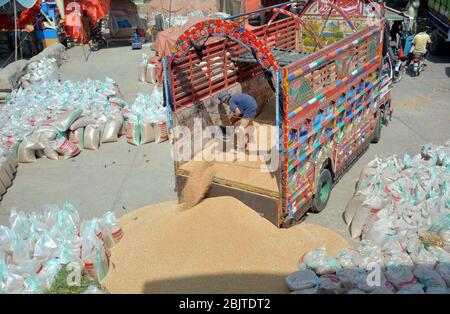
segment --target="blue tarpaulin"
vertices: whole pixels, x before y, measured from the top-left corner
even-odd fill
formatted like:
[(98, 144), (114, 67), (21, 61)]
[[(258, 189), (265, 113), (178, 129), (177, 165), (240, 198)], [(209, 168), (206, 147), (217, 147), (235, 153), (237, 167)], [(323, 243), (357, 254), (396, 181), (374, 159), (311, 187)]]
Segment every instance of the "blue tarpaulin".
[[(16, 0), (17, 8), (18, 11), (21, 11), (25, 9), (30, 8), (34, 6), (36, 2), (36, 0)], [(1, 9), (5, 9), (4, 6), (6, 6), (6, 10), (8, 11), (13, 9), (13, 0), (0, 0), (0, 7)]]

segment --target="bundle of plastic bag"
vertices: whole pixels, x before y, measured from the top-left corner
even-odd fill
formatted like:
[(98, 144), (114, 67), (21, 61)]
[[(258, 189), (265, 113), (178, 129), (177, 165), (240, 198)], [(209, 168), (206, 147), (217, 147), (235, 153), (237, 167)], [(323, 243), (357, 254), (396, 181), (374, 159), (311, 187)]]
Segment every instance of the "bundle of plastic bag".
[(44, 58), (39, 61), (29, 63), (26, 69), (26, 73), (20, 79), (23, 87), (27, 87), (33, 84), (41, 84), (46, 81), (58, 81), (59, 79), (57, 60), (53, 58)]
[(401, 266), (398, 266), (388, 267), (385, 273), (387, 279), (394, 285), (397, 290), (399, 290), (408, 286), (414, 285), (418, 283), (418, 281), (417, 277), (415, 277), (411, 267), (399, 265)]
[(357, 268), (360, 264), (361, 260), (361, 256), (357, 250), (351, 249), (343, 249), (339, 251), (337, 256), (336, 259), (343, 268)]
[[(0, 108), (0, 144), (4, 144), (11, 152), (15, 151), (26, 136), (34, 135), (41, 129), (46, 129), (53, 124), (60, 132), (66, 132), (69, 128), (73, 131), (91, 124), (95, 124), (102, 119), (127, 110), (127, 106), (121, 97), (116, 83), (108, 77), (105, 82), (88, 80), (81, 82), (66, 81), (62, 83), (55, 81), (44, 81), (41, 86), (34, 85), (12, 92), (7, 103)], [(47, 138), (47, 140), (55, 141), (54, 134), (52, 138)]]
[(123, 237), (123, 232), (116, 218), (112, 212), (107, 212), (100, 220), (81, 221), (78, 212), (72, 204), (66, 203), (61, 207), (50, 205), (43, 206), (42, 211), (29, 214), (12, 209), (10, 217), (10, 228), (0, 225), (0, 292), (11, 293), (41, 293), (52, 286), (54, 280), (62, 268), (68, 265), (76, 265), (81, 270), (85, 268), (92, 278), (99, 281), (105, 276), (108, 270), (110, 254), (108, 248), (113, 246)]
[(90, 276), (100, 282), (106, 275), (108, 271), (109, 267), (109, 257), (103, 242), (99, 237), (101, 234), (100, 228), (96, 219), (93, 219), (82, 226), (81, 234), (82, 236), (82, 242), (81, 257), (84, 263), (84, 267)]
[(446, 282), (444, 280), (440, 275), (434, 268), (434, 265), (421, 265), (414, 268), (414, 274), (418, 279), (419, 281), (426, 289), (430, 287), (447, 288)]
[(319, 284), (319, 280), (318, 276), (312, 271), (307, 269), (306, 270), (298, 271), (291, 274), (286, 278), (286, 282), (288, 287), (291, 291), (295, 291), (307, 289), (310, 289), (317, 286)]
[(334, 258), (327, 256), (325, 247), (319, 247), (321, 248), (311, 250), (305, 253), (301, 259), (299, 269), (302, 270), (307, 268), (312, 270), (319, 275), (330, 274), (336, 273), (336, 271), (342, 268), (340, 264)]

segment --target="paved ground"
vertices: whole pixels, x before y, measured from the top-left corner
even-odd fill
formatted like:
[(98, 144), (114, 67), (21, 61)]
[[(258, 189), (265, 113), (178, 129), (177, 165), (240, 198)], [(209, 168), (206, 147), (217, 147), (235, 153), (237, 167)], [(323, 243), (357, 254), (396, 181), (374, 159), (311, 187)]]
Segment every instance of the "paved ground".
[[(131, 146), (122, 139), (119, 143), (103, 145), (98, 152), (86, 151), (73, 160), (59, 162), (40, 160), (33, 164), (21, 164), (16, 179), (0, 204), (0, 224), (7, 224), (9, 208), (14, 207), (29, 211), (38, 209), (42, 205), (48, 203), (62, 204), (66, 200), (75, 204), (84, 219), (99, 215), (112, 208), (118, 215), (151, 204), (174, 199), (173, 165), (170, 156), (170, 148), (168, 144), (150, 144), (138, 147)], [(394, 89), (393, 101), (395, 105), (395, 113), (389, 127), (383, 129), (381, 142), (370, 146), (369, 150), (352, 168), (336, 186), (327, 207), (322, 213), (308, 216), (305, 221), (319, 224), (332, 229), (349, 239), (348, 230), (341, 217), (343, 209), (352, 195), (355, 181), (363, 165), (376, 155), (385, 156), (407, 152), (416, 153), (424, 142), (445, 143), (450, 137), (450, 58), (441, 58), (429, 62), (424, 72), (417, 78), (405, 77)], [(118, 82), (127, 101), (132, 102), (139, 91), (149, 91), (151, 85), (139, 83), (137, 79), (137, 65), (143, 52), (151, 53), (147, 47), (142, 51), (131, 51), (129, 47), (105, 49), (91, 55), (86, 63), (82, 48), (78, 47), (68, 51), (72, 60), (62, 66), (62, 79), (80, 79), (86, 78), (103, 79), (107, 74)]]

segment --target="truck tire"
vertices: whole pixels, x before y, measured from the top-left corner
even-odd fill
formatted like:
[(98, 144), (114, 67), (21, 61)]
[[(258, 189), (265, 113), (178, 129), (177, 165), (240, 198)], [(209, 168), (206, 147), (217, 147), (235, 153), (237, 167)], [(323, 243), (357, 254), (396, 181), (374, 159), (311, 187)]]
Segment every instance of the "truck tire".
[(389, 125), (390, 117), (390, 104), (389, 102), (385, 104), (382, 117), (382, 123), (384, 126), (388, 126)]
[(328, 202), (330, 195), (332, 187), (332, 175), (328, 169), (322, 169), (319, 179), (317, 192), (314, 197), (312, 206), (311, 211), (314, 213), (318, 213), (322, 211), (326, 206)]
[(379, 142), (381, 137), (382, 121), (382, 114), (380, 108), (378, 111), (377, 117), (377, 122), (373, 137), (372, 142), (373, 143), (377, 143)]
[(442, 51), (443, 43), (442, 42), (443, 40), (440, 35), (436, 32), (438, 31), (433, 31), (430, 37), (432, 42), (430, 45), (430, 53), (433, 55), (438, 56)]

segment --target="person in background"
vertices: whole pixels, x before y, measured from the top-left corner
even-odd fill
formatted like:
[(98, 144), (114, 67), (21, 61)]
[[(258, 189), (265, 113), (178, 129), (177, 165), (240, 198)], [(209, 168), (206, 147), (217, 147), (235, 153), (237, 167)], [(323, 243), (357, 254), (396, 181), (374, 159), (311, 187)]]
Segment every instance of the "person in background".
[(414, 53), (419, 53), (424, 55), (424, 57), (426, 56), (427, 52), (427, 45), (432, 43), (431, 42), (431, 37), (427, 34), (426, 30), (423, 26), (419, 31), (414, 37), (412, 41), (412, 45), (414, 46), (414, 49), (411, 49), (410, 53), (408, 55), (408, 59), (406, 65), (407, 66), (409, 66), (411, 62)]
[(83, 30), (83, 43), (85, 43), (89, 42), (91, 33), (92, 31), (92, 22), (87, 10), (83, 10), (81, 19)]
[(257, 112), (257, 103), (254, 97), (250, 95), (243, 93), (239, 93), (232, 96), (228, 91), (224, 91), (219, 94), (219, 101), (224, 104), (228, 104), (230, 109), (233, 113), (233, 118), (230, 123), (237, 128), (236, 133), (243, 129), (248, 136), (249, 143), (253, 141), (253, 122)]

